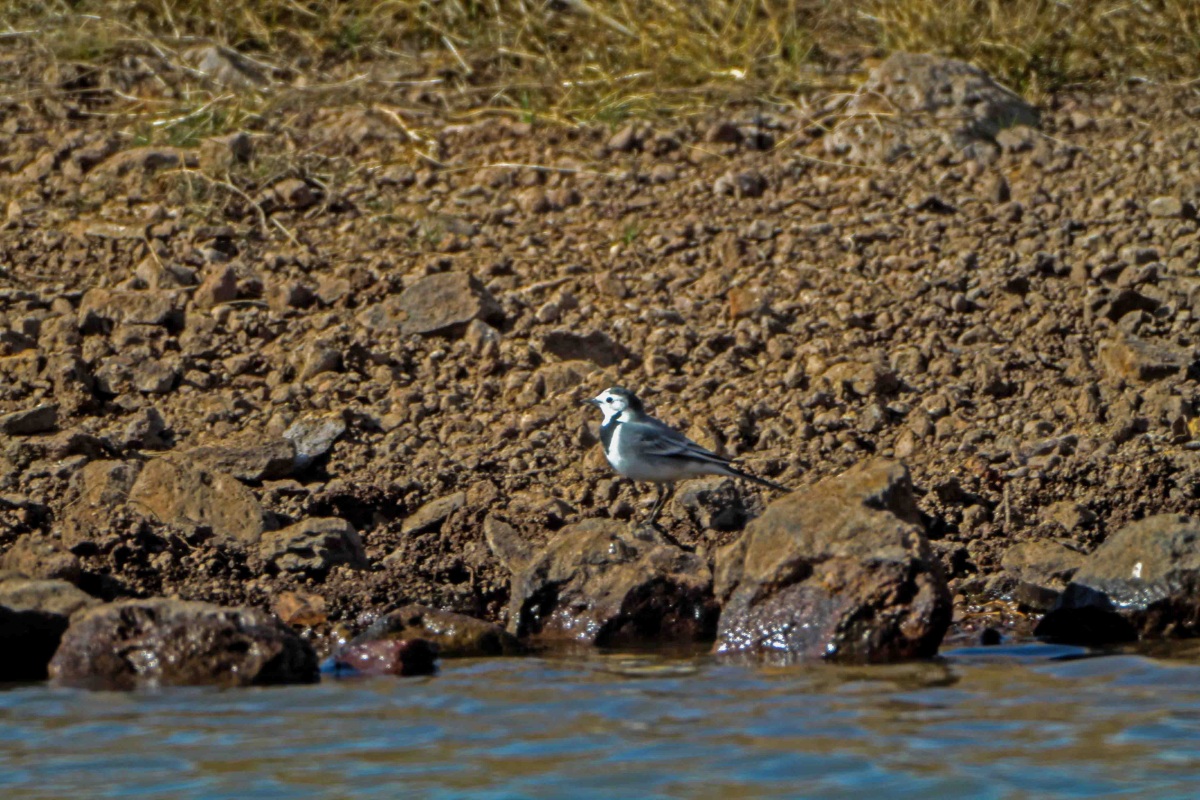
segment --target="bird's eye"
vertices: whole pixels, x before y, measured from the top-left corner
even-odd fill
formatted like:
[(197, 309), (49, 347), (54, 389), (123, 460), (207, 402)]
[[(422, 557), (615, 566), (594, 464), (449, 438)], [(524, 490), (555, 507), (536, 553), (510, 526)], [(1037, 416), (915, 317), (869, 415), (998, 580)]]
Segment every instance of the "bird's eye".
[(614, 399), (610, 397), (606, 399), (606, 402), (610, 404), (614, 403)]

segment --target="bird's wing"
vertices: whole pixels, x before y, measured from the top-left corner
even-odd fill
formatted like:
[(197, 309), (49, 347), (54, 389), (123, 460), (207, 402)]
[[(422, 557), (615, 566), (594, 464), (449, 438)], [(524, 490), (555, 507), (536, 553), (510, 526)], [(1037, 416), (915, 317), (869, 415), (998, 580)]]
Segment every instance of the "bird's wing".
[(627, 423), (623, 424), (631, 441), (644, 455), (663, 457), (690, 458), (709, 462), (720, 465), (729, 465), (730, 460), (701, 446), (677, 431), (656, 420)]

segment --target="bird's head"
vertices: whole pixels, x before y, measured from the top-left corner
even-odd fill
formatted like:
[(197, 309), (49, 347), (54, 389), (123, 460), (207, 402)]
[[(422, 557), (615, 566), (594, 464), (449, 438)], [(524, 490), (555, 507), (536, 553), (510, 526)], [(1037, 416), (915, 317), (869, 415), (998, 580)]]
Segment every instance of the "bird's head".
[(633, 393), (626, 389), (618, 387), (613, 387), (603, 391), (596, 396), (583, 402), (599, 407), (604, 416), (604, 424), (615, 418), (630, 417), (643, 414), (644, 410), (641, 402)]

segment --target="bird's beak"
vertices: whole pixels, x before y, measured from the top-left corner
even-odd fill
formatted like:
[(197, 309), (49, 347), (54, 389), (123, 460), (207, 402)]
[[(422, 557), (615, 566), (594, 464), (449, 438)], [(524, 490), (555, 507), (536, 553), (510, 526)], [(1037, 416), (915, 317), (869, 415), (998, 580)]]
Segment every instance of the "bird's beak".
[(600, 405), (599, 401), (595, 398), (589, 398), (582, 401), (582, 405), (589, 405), (598, 406)]

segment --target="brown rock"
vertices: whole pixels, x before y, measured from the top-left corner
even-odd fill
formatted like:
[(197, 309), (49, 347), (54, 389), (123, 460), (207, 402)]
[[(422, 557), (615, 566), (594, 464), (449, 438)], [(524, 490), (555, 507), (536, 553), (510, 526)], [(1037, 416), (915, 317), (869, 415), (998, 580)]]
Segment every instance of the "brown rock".
[(208, 275), (197, 289), (195, 295), (195, 303), (202, 308), (208, 308), (235, 300), (238, 295), (238, 271), (232, 264), (224, 264), (219, 266)]
[(307, 308), (315, 302), (316, 297), (311, 288), (303, 283), (293, 281), (289, 282), (272, 284), (268, 294), (268, 302), (271, 309), (277, 313), (285, 313), (295, 309)]
[(249, 162), (253, 156), (254, 148), (252, 138), (244, 132), (237, 133), (205, 139), (200, 145), (199, 162), (201, 169), (210, 174), (219, 174), (227, 171), (237, 165)]
[(10, 578), (0, 582), (0, 605), (15, 611), (35, 611), (62, 616), (64, 622), (77, 612), (100, 604), (101, 601), (84, 592), (65, 580), (48, 580), (24, 578)]
[(141, 325), (176, 326), (182, 324), (182, 314), (179, 306), (180, 296), (177, 292), (163, 291), (126, 291), (95, 288), (88, 291), (83, 297), (79, 313), (79, 328), (85, 331), (95, 330), (101, 326), (111, 326), (118, 323)]
[(601, 331), (593, 330), (585, 334), (564, 330), (556, 330), (545, 334), (541, 340), (542, 346), (545, 351), (565, 361), (587, 361), (602, 367), (614, 366), (628, 356), (628, 350)]
[(58, 416), (58, 404), (43, 404), (30, 409), (8, 413), (0, 416), (0, 433), (15, 436), (21, 436), (42, 433), (52, 430), (56, 427)]
[(1180, 374), (1188, 367), (1190, 359), (1184, 352), (1170, 346), (1149, 341), (1130, 335), (1122, 335), (1118, 339), (1102, 341), (1099, 346), (1099, 358), (1106, 372), (1111, 376), (1145, 383), (1149, 383)]
[(699, 641), (712, 638), (718, 610), (712, 596), (712, 578), (704, 559), (664, 542), (635, 538), (626, 524), (610, 519), (591, 519), (563, 528), (530, 562), (513, 564), (509, 611), (509, 630), (516, 635), (571, 640), (600, 646)]
[(273, 607), (274, 612), (285, 624), (302, 627), (312, 627), (327, 622), (326, 605), (325, 599), (319, 595), (296, 592), (282, 592), (275, 600)]
[(610, 150), (617, 152), (628, 152), (636, 149), (640, 149), (644, 140), (644, 136), (637, 126), (632, 123), (615, 132), (609, 139), (607, 145)]
[(337, 349), (316, 343), (308, 348), (300, 374), (301, 380), (308, 380), (323, 373), (339, 371), (342, 367), (343, 361), (341, 352)]
[(542, 214), (552, 210), (552, 205), (545, 191), (537, 186), (520, 192), (515, 199), (519, 207), (525, 214)]
[(289, 178), (281, 181), (273, 186), (273, 194), (276, 200), (281, 206), (294, 210), (303, 210), (309, 208), (317, 203), (321, 197), (320, 191), (303, 180), (296, 178)]
[(848, 106), (843, 120), (824, 139), (827, 152), (861, 161), (890, 161), (904, 153), (919, 150), (933, 142), (940, 142), (958, 151), (980, 142), (993, 146), (1001, 132), (1014, 126), (1036, 127), (1039, 123), (1039, 112), (1014, 93), (994, 81), (984, 70), (964, 62), (929, 54), (895, 53), (874, 69)]
[(426, 640), (436, 645), (440, 656), (448, 658), (461, 657), (478, 657), (520, 654), (523, 650), (516, 638), (499, 626), (464, 615), (419, 605), (408, 605), (386, 614), (370, 626), (352, 645), (375, 640)]
[(102, 162), (91, 174), (91, 178), (106, 176), (122, 177), (131, 174), (148, 174), (163, 169), (175, 169), (182, 165), (194, 166), (198, 163), (195, 155), (178, 148), (157, 146), (148, 146), (123, 151)]
[(165, 599), (123, 601), (89, 609), (74, 617), (49, 667), (50, 677), (58, 683), (104, 689), (128, 689), (158, 686), (199, 685), (233, 686), (313, 682), (317, 680), (317, 658), (310, 645), (267, 612), (248, 608), (225, 608), (207, 603)]
[(749, 515), (735, 482), (731, 478), (719, 477), (692, 479), (681, 484), (675, 496), (675, 503), (685, 509), (694, 524), (704, 530), (735, 531), (744, 527)]
[(27, 534), (16, 540), (0, 558), (0, 568), (12, 570), (32, 578), (70, 582), (78, 580), (82, 571), (82, 567), (77, 556), (67, 550), (53, 538), (38, 534)]
[(490, 551), (505, 568), (514, 573), (521, 571), (532, 561), (535, 555), (535, 548), (518, 533), (512, 525), (490, 514), (485, 518), (483, 527), (485, 539)]
[(415, 535), (429, 532), (438, 529), (449, 516), (464, 507), (466, 503), (466, 492), (458, 492), (431, 501), (427, 503), (406, 518), (402, 524), (401, 531), (403, 535)]
[(287, 439), (271, 439), (266, 437), (262, 442), (198, 447), (188, 451), (187, 456), (197, 465), (209, 470), (227, 473), (243, 481), (258, 482), (286, 477), (292, 473), (295, 465), (295, 448)]
[(571, 392), (583, 385), (589, 375), (597, 372), (598, 368), (596, 364), (582, 359), (573, 361), (553, 362), (545, 364), (538, 369), (537, 374), (542, 378), (546, 396), (551, 397), (557, 394)]
[(768, 187), (768, 180), (760, 173), (753, 170), (745, 171), (730, 171), (718, 178), (713, 185), (713, 192), (718, 195), (732, 195), (739, 198), (757, 198), (762, 196)]
[(187, 60), (193, 64), (197, 70), (219, 85), (242, 89), (263, 88), (271, 82), (264, 66), (232, 49), (218, 45), (207, 45), (191, 49), (185, 55)]
[(202, 526), (209, 528), (215, 535), (248, 544), (258, 543), (264, 529), (263, 510), (251, 492), (231, 474), (206, 469), (183, 459), (161, 457), (152, 460), (145, 465), (129, 493), (129, 501), (133, 508), (153, 516), (162, 522), (189, 530)]
[(102, 460), (89, 463), (73, 476), (71, 482), (71, 493), (73, 497), (61, 522), (60, 535), (64, 545), (69, 548), (94, 539), (106, 531), (109, 519), (116, 509), (123, 507), (141, 470), (141, 463), (137, 461), (127, 461)]
[(472, 319), (480, 319), (490, 323), (503, 322), (503, 314), (498, 304), (477, 279), (464, 273), (448, 272), (428, 276), (417, 281), (403, 291), (398, 299), (398, 309), (401, 313), (400, 328), (406, 334), (429, 334), (460, 335)]
[(737, 287), (730, 290), (728, 295), (730, 318), (735, 320), (760, 316), (770, 310), (770, 295), (758, 288), (744, 287)]
[(334, 566), (345, 565), (355, 568), (366, 568), (369, 564), (359, 534), (348, 521), (338, 518), (309, 518), (281, 530), (264, 533), (259, 546), (260, 554), (264, 560), (285, 572), (324, 575)]
[(934, 655), (950, 622), (950, 596), (925, 538), (907, 469), (896, 463), (876, 459), (769, 504), (763, 516), (751, 522), (741, 539), (717, 553), (716, 594), (723, 604), (716, 648), (720, 653), (753, 652), (773, 655), (781, 659), (822, 658), (863, 662), (880, 662)]
[(1147, 203), (1146, 208), (1148, 215), (1155, 217), (1178, 217), (1182, 215), (1183, 211), (1183, 203), (1178, 197), (1170, 196), (1160, 196), (1154, 198)]

